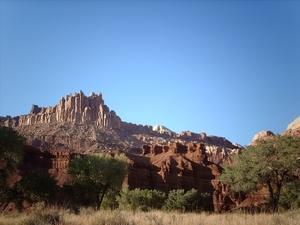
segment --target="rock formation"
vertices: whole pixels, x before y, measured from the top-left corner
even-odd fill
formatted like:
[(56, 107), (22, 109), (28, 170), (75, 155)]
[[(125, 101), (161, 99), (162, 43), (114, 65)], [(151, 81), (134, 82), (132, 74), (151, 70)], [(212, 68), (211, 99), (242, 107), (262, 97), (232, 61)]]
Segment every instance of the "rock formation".
[(254, 135), (254, 136), (250, 144), (248, 145), (255, 145), (255, 142), (258, 140), (265, 140), (271, 137), (275, 136), (275, 135), (272, 131), (268, 131), (264, 130), (265, 131), (260, 131), (258, 134)]
[[(211, 196), (207, 203), (208, 210), (217, 212), (226, 211), (233, 208), (244, 199), (229, 195), (227, 186), (220, 183), (217, 178), (221, 173), (221, 168), (219, 165), (209, 162), (205, 154), (205, 145), (200, 143), (196, 144), (191, 143), (185, 145), (178, 143), (173, 143), (165, 146), (151, 145), (143, 145), (143, 154), (139, 155), (126, 153), (127, 159), (129, 164), (128, 168), (129, 172), (122, 185), (129, 185), (131, 189), (137, 188), (146, 189), (156, 189), (167, 193), (171, 190), (176, 189), (182, 189), (189, 190), (194, 188), (201, 192), (210, 193)], [(20, 166), (18, 171), (9, 178), (8, 182), (12, 184), (20, 179), (26, 172), (34, 170), (43, 173), (48, 173), (57, 180), (57, 183), (60, 188), (66, 183), (72, 182), (74, 178), (67, 173), (67, 167), (69, 163), (77, 154), (72, 153), (64, 150), (35, 148), (31, 146), (24, 146), (25, 155), (23, 164)], [(58, 190), (57, 197), (58, 202), (63, 203), (65, 197), (59, 188)], [(115, 151), (114, 154), (119, 154), (121, 151)]]
[(153, 131), (157, 132), (161, 134), (167, 133), (167, 134), (171, 135), (175, 133), (176, 132), (174, 132), (162, 125), (156, 125), (153, 127)]
[(60, 102), (55, 106), (45, 108), (33, 105), (28, 115), (17, 116), (13, 118), (9, 117), (5, 118), (5, 125), (14, 128), (26, 138), (27, 144), (36, 147), (60, 149), (81, 153), (100, 152), (110, 152), (114, 150), (121, 150), (138, 153), (142, 152), (141, 146), (144, 144), (159, 145), (165, 145), (176, 142), (181, 143), (187, 143), (192, 142), (196, 143), (203, 142), (206, 146), (208, 160), (217, 163), (230, 163), (230, 154), (243, 148), (243, 147), (232, 143), (223, 137), (210, 136), (205, 133), (195, 133), (188, 131), (183, 131), (179, 135), (162, 125), (158, 125), (153, 127), (149, 125), (134, 124), (122, 121), (116, 114), (105, 105), (101, 94), (92, 94), (87, 98), (82, 91), (74, 95), (70, 94), (65, 98), (61, 98)]
[(140, 155), (126, 153), (130, 163), (129, 172), (127, 183), (131, 188), (152, 189), (156, 189), (167, 193), (171, 190), (176, 189), (180, 189), (189, 190), (193, 188), (197, 189), (200, 192), (206, 192), (211, 194), (211, 198), (208, 204), (211, 210), (218, 212), (224, 211), (234, 207), (242, 200), (228, 195), (228, 187), (220, 183), (216, 178), (221, 175), (221, 167), (214, 163), (209, 162), (205, 152), (206, 152), (205, 145), (201, 143), (191, 143), (187, 144), (171, 143), (167, 145), (162, 146), (158, 145), (144, 145), (142, 154)]
[(293, 121), (293, 122), (288, 125), (286, 130), (294, 130), (299, 128), (300, 130), (300, 116)]
[(283, 132), (282, 135), (289, 135), (296, 136), (300, 136), (300, 116), (293, 121), (293, 122), (288, 125), (286, 131)]
[(5, 126), (16, 127), (26, 125), (30, 125), (55, 123), (59, 123), (70, 122), (74, 124), (94, 124), (99, 127), (113, 128), (120, 129), (121, 127), (121, 120), (114, 111), (110, 111), (108, 107), (104, 104), (104, 100), (102, 98), (102, 94), (97, 94), (93, 93), (87, 98), (81, 90), (80, 93), (76, 93), (73, 97), (70, 93), (67, 97), (60, 100), (59, 104), (53, 107), (50, 106), (46, 108), (40, 107), (33, 105), (29, 114), (12, 118), (5, 121)]

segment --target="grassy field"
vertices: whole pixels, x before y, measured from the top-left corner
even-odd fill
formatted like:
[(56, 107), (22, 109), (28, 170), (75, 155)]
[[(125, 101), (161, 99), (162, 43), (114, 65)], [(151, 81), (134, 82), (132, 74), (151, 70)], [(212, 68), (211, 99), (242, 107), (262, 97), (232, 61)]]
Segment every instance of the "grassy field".
[(79, 215), (72, 214), (65, 210), (50, 209), (48, 210), (38, 210), (29, 214), (22, 213), (18, 213), (7, 215), (0, 215), (0, 225), (46, 225), (50, 224), (57, 225), (80, 225), (84, 224), (91, 225), (159, 225), (214, 225), (218, 224), (223, 225), (295, 225), (300, 224), (300, 211), (296, 211), (279, 214), (253, 214), (255, 215), (240, 213), (214, 214), (200, 213), (202, 214), (188, 213), (181, 213), (157, 211), (144, 212), (114, 211), (101, 210), (96, 212), (90, 209), (82, 209)]

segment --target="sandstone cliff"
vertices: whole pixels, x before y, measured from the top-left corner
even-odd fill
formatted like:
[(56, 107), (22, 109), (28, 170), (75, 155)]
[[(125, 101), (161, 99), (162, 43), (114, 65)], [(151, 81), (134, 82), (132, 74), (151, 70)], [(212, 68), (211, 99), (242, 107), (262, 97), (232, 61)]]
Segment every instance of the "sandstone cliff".
[[(143, 154), (139, 155), (126, 153), (129, 164), (128, 168), (129, 172), (127, 177), (122, 184), (128, 184), (132, 189), (136, 188), (147, 189), (156, 189), (167, 193), (171, 190), (176, 189), (182, 189), (189, 190), (194, 188), (201, 192), (211, 193), (211, 197), (207, 203), (208, 209), (212, 211), (219, 212), (228, 210), (234, 208), (243, 199), (228, 194), (228, 187), (220, 183), (217, 178), (221, 173), (221, 168), (219, 165), (209, 162), (205, 153), (205, 145), (200, 143), (196, 144), (188, 144), (184, 145), (179, 143), (175, 143), (164, 146), (154, 145), (143, 145)], [(20, 178), (24, 172), (34, 170), (51, 174), (58, 182), (60, 188), (66, 183), (70, 182), (73, 178), (67, 173), (67, 167), (69, 162), (77, 155), (68, 151), (53, 149), (42, 149), (29, 146), (24, 146), (25, 155), (24, 162), (20, 167), (18, 172), (10, 178), (10, 183), (12, 183)], [(58, 193), (58, 202), (64, 201), (62, 193)], [(115, 155), (121, 152), (116, 150)]]
[(228, 190), (228, 186), (223, 185), (218, 181), (217, 177), (221, 175), (221, 167), (214, 163), (209, 162), (205, 152), (206, 152), (205, 145), (201, 143), (179, 144), (181, 143), (171, 143), (167, 145), (162, 146), (158, 145), (144, 145), (142, 154), (138, 155), (127, 153), (130, 165), (127, 183), (131, 188), (152, 189), (160, 190), (166, 193), (173, 189), (180, 189), (189, 190), (193, 188), (197, 189), (200, 192), (206, 192), (211, 194), (211, 198), (208, 203), (209, 209), (218, 212), (225, 211), (235, 207), (243, 200), (235, 196), (229, 195)]
[(95, 94), (93, 93), (87, 98), (81, 90), (80, 93), (75, 93), (75, 95), (69, 94), (66, 98), (62, 98), (59, 103), (59, 104), (53, 107), (50, 106), (46, 108), (40, 107), (33, 105), (31, 110), (28, 115), (19, 116), (6, 120), (5, 123), (6, 126), (15, 127), (26, 125), (46, 124), (55, 123), (59, 123), (70, 122), (74, 124), (94, 124), (99, 127), (115, 128), (120, 129), (121, 125), (121, 120), (114, 111), (110, 111), (108, 107), (104, 104), (104, 100), (102, 98), (102, 94)]

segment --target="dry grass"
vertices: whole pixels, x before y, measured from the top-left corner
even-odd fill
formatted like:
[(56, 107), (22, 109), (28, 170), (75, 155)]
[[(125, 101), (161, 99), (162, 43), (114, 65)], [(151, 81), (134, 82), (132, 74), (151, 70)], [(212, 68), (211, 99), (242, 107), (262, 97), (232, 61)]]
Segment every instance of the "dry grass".
[(108, 211), (104, 210), (95, 212), (90, 209), (82, 209), (79, 215), (69, 213), (65, 210), (50, 209), (48, 210), (39, 210), (28, 215), (22, 214), (0, 215), (0, 225), (38, 225), (42, 224), (45, 225), (49, 224), (58, 225), (80, 225), (84, 224), (93, 225), (136, 225), (140, 224), (147, 225), (186, 225), (184, 224), (193, 225), (213, 225), (217, 224), (228, 225), (294, 225), (299, 224), (300, 218), (300, 211), (296, 211), (279, 214), (253, 214), (255, 215), (241, 213), (219, 214), (209, 214), (203, 213), (199, 214), (191, 213), (187, 213), (183, 214), (181, 213), (157, 211), (145, 212), (133, 212), (114, 210), (116, 211)]

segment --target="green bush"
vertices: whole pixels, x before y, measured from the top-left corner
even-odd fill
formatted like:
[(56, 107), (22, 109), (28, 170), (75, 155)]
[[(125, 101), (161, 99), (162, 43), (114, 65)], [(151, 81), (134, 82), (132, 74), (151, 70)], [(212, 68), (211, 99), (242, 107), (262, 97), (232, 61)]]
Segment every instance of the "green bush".
[(131, 190), (129, 190), (128, 186), (126, 186), (122, 189), (121, 194), (117, 199), (119, 206), (120, 209), (133, 210), (133, 211), (138, 210), (147, 211), (151, 209), (161, 209), (164, 203), (166, 196), (165, 198), (165, 193), (161, 192), (162, 191), (154, 190), (142, 189), (138, 188)]
[(182, 189), (176, 189), (178, 190), (173, 190), (169, 192), (168, 197), (165, 202), (164, 208), (167, 210), (179, 210), (184, 212), (187, 211), (203, 210), (205, 207), (207, 198), (209, 197), (209, 193), (201, 193), (199, 194), (197, 190), (193, 189), (190, 190), (186, 192)]

